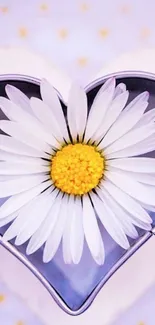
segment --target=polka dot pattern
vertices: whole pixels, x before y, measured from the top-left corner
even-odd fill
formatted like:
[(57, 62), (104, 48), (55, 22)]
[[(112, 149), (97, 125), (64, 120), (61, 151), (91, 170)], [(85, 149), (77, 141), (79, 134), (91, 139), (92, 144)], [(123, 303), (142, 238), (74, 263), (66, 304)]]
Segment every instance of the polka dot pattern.
[(81, 67), (85, 67), (86, 66), (88, 62), (88, 58), (86, 57), (79, 57), (77, 61), (78, 61), (78, 65)]
[(48, 11), (49, 7), (48, 9), (48, 4), (47, 3), (43, 3), (41, 4), (40, 5), (40, 10), (44, 11)]
[(28, 35), (28, 31), (26, 27), (20, 27), (18, 31), (19, 33), (19, 37), (22, 38), (26, 38)]
[(24, 325), (26, 324), (22, 321), (20, 320), (16, 322), (16, 325)]
[(149, 287), (151, 288), (147, 288), (147, 290), (136, 300), (132, 306), (124, 311), (125, 312), (122, 311), (118, 317), (109, 325), (154, 325), (154, 304), (155, 288), (155, 284)]
[(34, 316), (32, 312), (26, 305), (26, 302), (23, 300), (18, 296), (9, 290), (9, 288), (0, 279), (0, 324), (3, 325), (44, 325), (38, 318), (35, 314)]
[(0, 294), (0, 303), (3, 303), (5, 300), (5, 295), (4, 294)]
[(61, 40), (62, 39), (66, 39), (68, 35), (68, 30), (64, 28), (63, 28), (59, 30), (58, 29), (58, 34)]
[(99, 30), (99, 34), (102, 39), (104, 39), (108, 37), (109, 31), (107, 28), (103, 28)]
[(90, 6), (89, 5), (88, 3), (81, 3), (80, 5), (80, 9), (82, 12), (86, 12), (89, 11)]
[(77, 79), (84, 84), (104, 66), (123, 53), (129, 51), (138, 50), (142, 48), (155, 46), (155, 32), (154, 23), (155, 1), (151, 0), (122, 0), (110, 0), (106, 1), (100, 0), (78, 0), (72, 1), (32, 0), (22, 1), (16, 0), (12, 1), (4, 0), (0, 8), (0, 46), (16, 46), (27, 47), (49, 59), (57, 66), (65, 70), (72, 78)]

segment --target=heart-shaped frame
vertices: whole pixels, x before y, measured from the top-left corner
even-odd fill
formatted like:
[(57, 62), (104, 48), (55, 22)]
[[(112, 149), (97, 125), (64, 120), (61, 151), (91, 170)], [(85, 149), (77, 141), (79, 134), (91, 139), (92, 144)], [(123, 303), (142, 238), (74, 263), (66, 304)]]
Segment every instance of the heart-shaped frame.
[[(42, 249), (31, 256), (26, 256), (25, 251), (26, 244), (17, 248), (14, 245), (12, 240), (11, 243), (5, 243), (0, 235), (0, 242), (4, 247), (24, 264), (39, 279), (62, 309), (70, 315), (78, 315), (85, 311), (88, 308), (99, 291), (122, 264), (133, 254), (155, 233), (154, 229), (150, 232), (139, 231), (139, 236), (138, 240), (130, 240), (131, 248), (127, 251), (124, 250), (117, 245), (100, 225), (101, 231), (104, 238), (106, 253), (106, 260), (104, 266), (97, 266), (91, 257), (86, 246), (84, 249), (84, 253), (81, 261), (78, 266), (69, 266), (64, 264), (62, 257), (61, 247), (54, 258), (50, 263), (46, 264), (42, 263)], [(124, 82), (130, 92), (130, 100), (139, 93), (146, 90), (149, 91), (150, 95), (149, 109), (152, 108), (155, 101), (155, 76), (152, 74), (146, 74), (139, 72), (123, 72), (115, 75), (117, 82)], [(26, 95), (40, 97), (39, 86), (39, 80), (31, 77), (16, 75), (2, 75), (0, 78), (0, 95), (5, 96), (5, 84), (11, 84), (22, 90)], [(99, 79), (90, 84), (86, 89), (88, 97), (88, 102), (90, 106), (97, 92), (106, 79), (113, 75), (110, 75)], [(62, 97), (58, 92), (63, 107), (65, 110), (65, 104)], [(6, 227), (0, 229), (0, 233), (2, 236), (6, 228)], [(0, 119), (5, 117), (1, 112)], [(155, 222), (155, 219), (154, 213), (152, 216)], [(1, 205), (3, 200), (0, 200), (0, 205)]]

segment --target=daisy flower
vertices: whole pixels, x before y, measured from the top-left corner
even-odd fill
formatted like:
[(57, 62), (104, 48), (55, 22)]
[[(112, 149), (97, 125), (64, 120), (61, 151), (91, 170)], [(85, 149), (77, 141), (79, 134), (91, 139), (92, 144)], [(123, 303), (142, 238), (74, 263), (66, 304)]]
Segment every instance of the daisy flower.
[(128, 237), (134, 238), (138, 237), (137, 227), (147, 230), (151, 229), (151, 219), (147, 211), (155, 211), (155, 159), (141, 156), (155, 149), (155, 109), (145, 112), (148, 105), (149, 92), (144, 92), (127, 104), (129, 95), (125, 85), (121, 83), (116, 86), (115, 78), (111, 78), (105, 82), (97, 94), (89, 110), (87, 103), (87, 97), (83, 89), (76, 85), (72, 86), (69, 95), (67, 111), (63, 111), (61, 104), (56, 92), (46, 80), (41, 81), (40, 89), (42, 100), (35, 98), (28, 99), (22, 92), (10, 85), (6, 85), (6, 93), (9, 99), (0, 97), (0, 107), (9, 120), (0, 120), (0, 128), (5, 134), (0, 134), (0, 198), (7, 198), (0, 208), (0, 226), (11, 223), (4, 235), (4, 240), (10, 240), (16, 237), (15, 244), (20, 245), (29, 240), (26, 253), (31, 255), (43, 245), (43, 261), (48, 262), (53, 258), (61, 242), (64, 262), (78, 264), (82, 256), (85, 241), (93, 258), (100, 266), (104, 263), (105, 251), (101, 233), (98, 224), (98, 219), (117, 244), (125, 249), (129, 248)]

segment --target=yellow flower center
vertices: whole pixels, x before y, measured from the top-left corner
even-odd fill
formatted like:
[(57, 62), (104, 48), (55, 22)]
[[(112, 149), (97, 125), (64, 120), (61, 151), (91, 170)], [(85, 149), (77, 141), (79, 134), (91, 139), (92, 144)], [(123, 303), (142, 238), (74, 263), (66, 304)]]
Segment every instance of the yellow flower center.
[(71, 144), (67, 145), (57, 152), (51, 161), (51, 178), (57, 188), (64, 192), (69, 194), (80, 195), (87, 193), (98, 185), (103, 175), (104, 169), (104, 159), (94, 146), (78, 143), (76, 144)]

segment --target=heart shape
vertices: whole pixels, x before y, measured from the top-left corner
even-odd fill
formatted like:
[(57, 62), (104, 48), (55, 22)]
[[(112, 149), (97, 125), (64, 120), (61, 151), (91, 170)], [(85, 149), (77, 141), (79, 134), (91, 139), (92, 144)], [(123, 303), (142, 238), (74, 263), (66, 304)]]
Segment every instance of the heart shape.
[[(85, 311), (89, 306), (97, 294), (104, 284), (121, 265), (149, 238), (151, 237), (152, 233), (139, 230), (139, 238), (136, 240), (130, 239), (131, 248), (127, 252), (117, 245), (110, 237), (100, 224), (100, 229), (104, 239), (106, 254), (106, 260), (104, 266), (98, 266), (92, 259), (87, 247), (85, 246), (83, 255), (79, 265), (66, 265), (63, 260), (61, 246), (59, 249), (54, 258), (50, 263), (46, 264), (42, 263), (42, 248), (32, 255), (26, 257), (25, 249), (26, 245), (19, 246), (18, 249), (14, 246), (14, 240), (9, 243), (5, 243), (1, 240), (1, 244), (22, 261), (40, 280), (60, 306), (62, 308), (68, 313), (72, 315), (77, 315)], [(118, 76), (116, 75), (117, 82), (124, 82), (127, 86), (130, 92), (130, 100), (143, 91), (148, 90), (150, 93), (150, 97), (149, 108), (152, 108), (155, 101), (153, 90), (154, 90), (154, 78), (146, 75), (145, 78), (138, 74), (133, 77), (133, 73), (129, 74), (122, 73)], [(5, 91), (4, 89), (6, 84), (11, 84), (22, 90), (29, 97), (34, 96), (40, 98), (39, 85), (39, 81), (28, 77), (16, 76), (4, 76), (0, 82), (0, 96), (5, 96)], [(87, 93), (89, 106), (90, 106), (97, 92), (107, 78), (103, 78), (96, 81), (86, 88)], [(6, 228), (4, 226), (0, 231), (2, 236)], [(0, 119), (5, 119), (1, 112)], [(153, 212), (152, 216), (155, 222), (155, 217)], [(1, 198), (0, 205), (4, 202)], [(62, 101), (63, 109), (65, 105)]]

